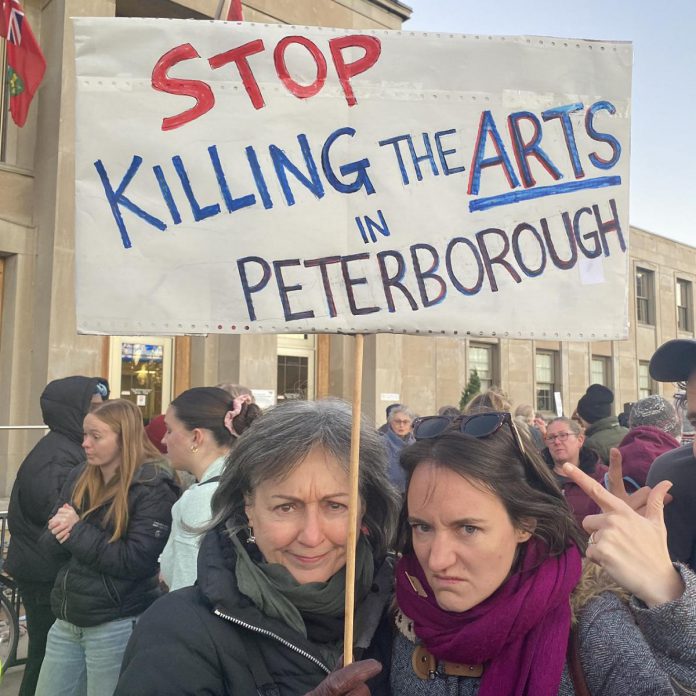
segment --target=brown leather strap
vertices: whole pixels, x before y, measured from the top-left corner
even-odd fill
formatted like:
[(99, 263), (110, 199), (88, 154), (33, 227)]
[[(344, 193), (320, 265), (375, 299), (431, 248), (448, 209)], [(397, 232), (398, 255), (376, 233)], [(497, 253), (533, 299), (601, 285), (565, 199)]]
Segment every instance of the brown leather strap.
[(444, 661), (439, 661), (422, 645), (417, 645), (414, 650), (412, 657), (412, 664), (414, 671), (419, 678), (424, 679), (433, 679), (439, 674), (441, 675), (463, 677), (480, 677), (483, 673), (483, 664), (474, 665)]
[(580, 659), (579, 645), (579, 641), (577, 633), (577, 627), (573, 626), (571, 629), (568, 642), (568, 647), (567, 658), (569, 671), (576, 696), (591, 696), (589, 689), (586, 682), (584, 673)]

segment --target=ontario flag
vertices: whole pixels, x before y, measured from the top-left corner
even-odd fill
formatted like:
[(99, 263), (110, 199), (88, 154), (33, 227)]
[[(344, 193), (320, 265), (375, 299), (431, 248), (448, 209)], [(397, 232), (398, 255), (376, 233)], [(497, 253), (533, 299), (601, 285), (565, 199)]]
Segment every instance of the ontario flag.
[(43, 77), (46, 67), (46, 63), (39, 45), (32, 32), (19, 0), (0, 0), (0, 36), (7, 40), (7, 79), (9, 86), (9, 104), (12, 117), (15, 123), (21, 127), (25, 124), (31, 101)]

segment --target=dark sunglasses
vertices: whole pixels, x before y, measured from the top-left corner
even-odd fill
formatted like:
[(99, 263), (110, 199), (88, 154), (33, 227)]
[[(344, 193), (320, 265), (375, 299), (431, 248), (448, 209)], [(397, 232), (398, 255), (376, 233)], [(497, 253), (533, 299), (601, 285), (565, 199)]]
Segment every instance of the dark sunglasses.
[(412, 432), (416, 440), (430, 439), (435, 438), (450, 430), (458, 430), (463, 433), (478, 438), (484, 438), (494, 434), (505, 424), (509, 425), (516, 445), (523, 458), (527, 460), (527, 454), (512, 416), (509, 412), (486, 412), (469, 415), (464, 415), (452, 417), (444, 416), (428, 416), (414, 419)]

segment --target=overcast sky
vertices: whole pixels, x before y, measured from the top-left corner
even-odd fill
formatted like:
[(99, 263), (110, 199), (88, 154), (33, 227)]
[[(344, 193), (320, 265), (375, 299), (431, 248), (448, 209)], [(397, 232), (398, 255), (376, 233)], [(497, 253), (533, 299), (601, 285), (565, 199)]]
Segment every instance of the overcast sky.
[(634, 0), (585, 0), (581, 3), (560, 2), (556, 0), (491, 0), (485, 3), (462, 0), (402, 0), (413, 9), (412, 18), (403, 28), (420, 31), (442, 31), (473, 34), (536, 35), (609, 40), (628, 40), (633, 42), (634, 58), (632, 105), (630, 220), (632, 225), (696, 247), (696, 178), (694, 171), (696, 150), (696, 0), (663, 0), (653, 3), (639, 3)]

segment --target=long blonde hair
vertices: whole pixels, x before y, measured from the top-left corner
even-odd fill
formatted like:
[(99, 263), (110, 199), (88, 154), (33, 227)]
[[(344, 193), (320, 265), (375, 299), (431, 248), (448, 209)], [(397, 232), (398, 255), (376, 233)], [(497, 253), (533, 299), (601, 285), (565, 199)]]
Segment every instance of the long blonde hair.
[(573, 625), (577, 623), (581, 611), (591, 600), (605, 592), (611, 592), (627, 604), (631, 594), (623, 588), (611, 578), (605, 570), (588, 559), (583, 560), (583, 571), (580, 580), (570, 597)]
[(119, 449), (121, 453), (121, 465), (110, 480), (105, 483), (98, 467), (87, 465), (77, 481), (72, 498), (73, 505), (83, 519), (100, 507), (112, 500), (102, 522), (105, 527), (111, 522), (115, 526), (110, 542), (120, 539), (126, 531), (128, 524), (128, 490), (139, 467), (146, 461), (160, 459), (161, 455), (152, 444), (146, 434), (140, 409), (130, 401), (120, 399), (106, 402), (90, 413), (106, 425), (117, 435)]

